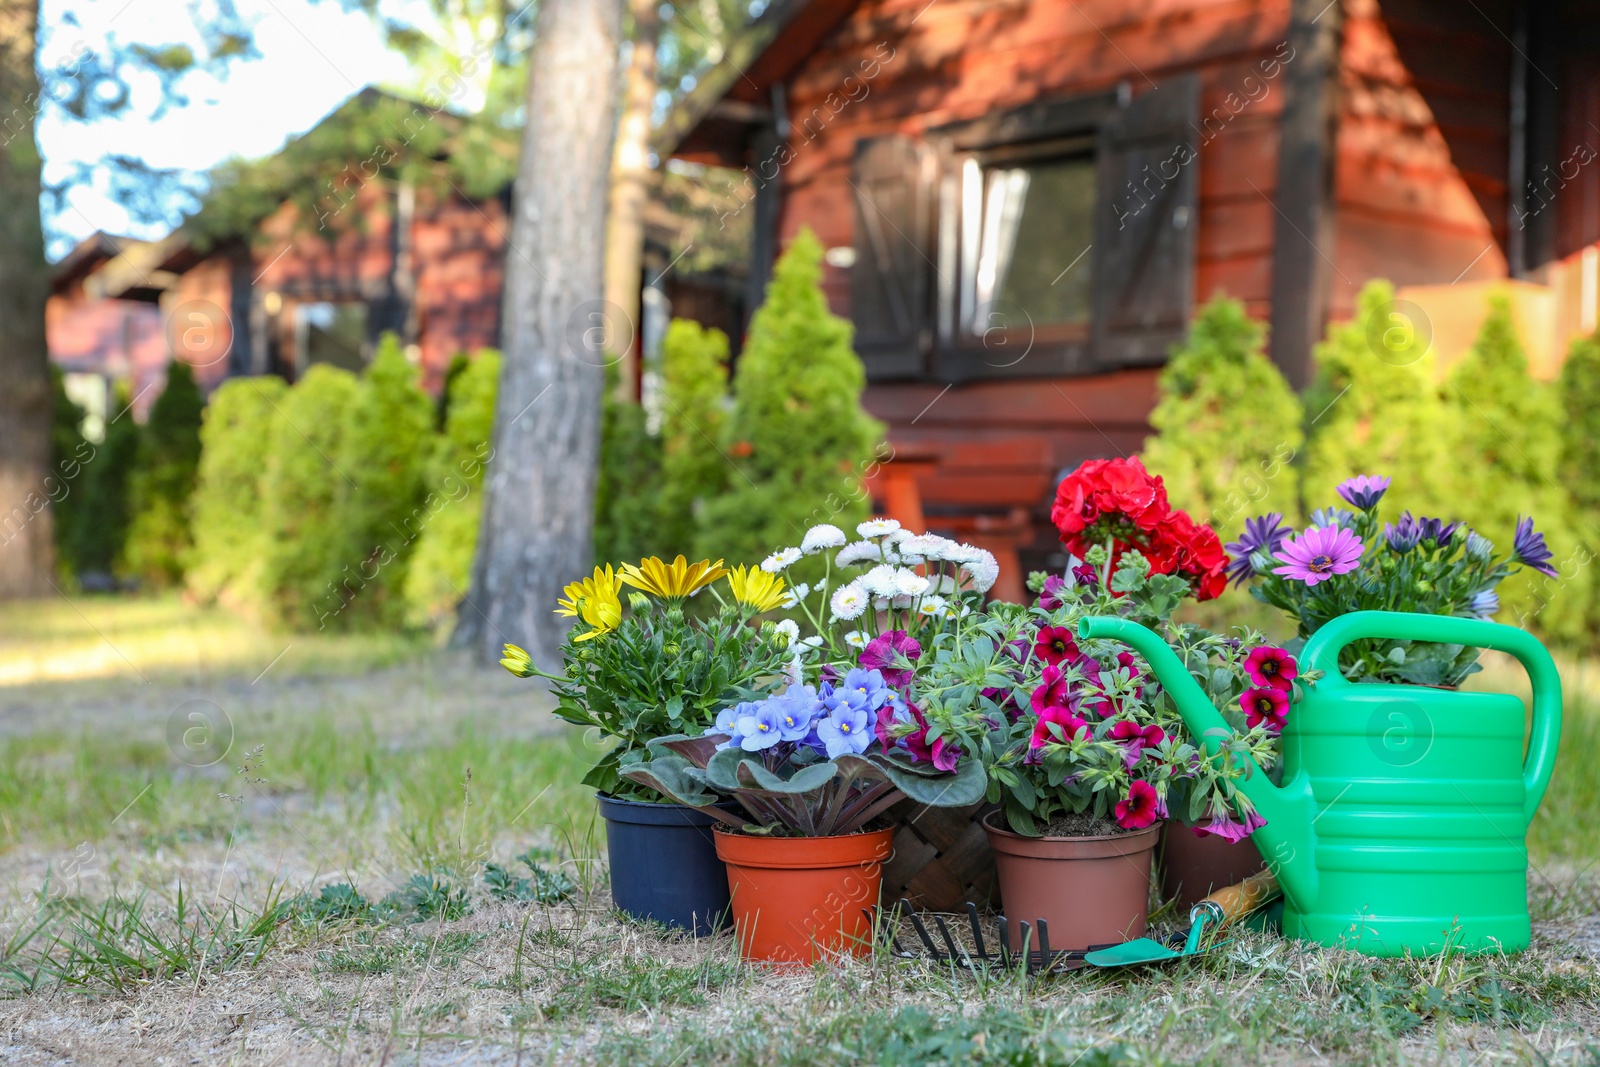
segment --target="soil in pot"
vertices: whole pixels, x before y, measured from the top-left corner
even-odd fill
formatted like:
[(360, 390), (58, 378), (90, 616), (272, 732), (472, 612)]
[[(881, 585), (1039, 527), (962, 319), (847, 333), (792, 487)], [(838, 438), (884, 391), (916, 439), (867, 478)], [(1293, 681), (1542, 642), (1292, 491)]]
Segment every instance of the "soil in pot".
[(773, 837), (741, 834), (718, 829), (714, 834), (717, 854), (726, 862), (733, 919), (744, 959), (787, 965), (808, 965), (821, 958), (842, 953), (863, 954), (870, 949), (871, 925), (866, 911), (879, 903), (883, 863), (892, 853), (893, 829), (819, 838)]
[(693, 808), (675, 804), (635, 802), (597, 794), (600, 810), (607, 823), (607, 842), (612, 899), (618, 909), (635, 918), (654, 921), (703, 935), (728, 926), (730, 897), (727, 872), (716, 851), (712, 831), (715, 819)]
[(1013, 949), (1020, 949), (1019, 923), (1046, 920), (1052, 949), (1077, 949), (1114, 944), (1143, 936), (1146, 927), (1152, 878), (1152, 858), (1162, 824), (1139, 830), (1090, 836), (1026, 837), (1003, 828), (1003, 813), (995, 812), (986, 817), (983, 823), (995, 855), (1003, 908)]
[(1252, 839), (1247, 838), (1236, 843), (1212, 834), (1200, 836), (1179, 822), (1173, 821), (1166, 824), (1159, 855), (1162, 897), (1176, 902), (1181, 915), (1186, 915), (1193, 904), (1218, 889), (1237, 884), (1266, 866)]

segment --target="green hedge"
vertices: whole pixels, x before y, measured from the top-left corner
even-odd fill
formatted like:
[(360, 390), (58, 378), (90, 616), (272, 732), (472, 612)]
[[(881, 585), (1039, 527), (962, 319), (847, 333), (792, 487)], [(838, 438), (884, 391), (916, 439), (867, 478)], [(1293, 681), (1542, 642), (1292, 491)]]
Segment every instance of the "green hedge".
[(200, 434), (205, 403), (188, 363), (174, 359), (168, 366), (165, 386), (151, 407), (141, 438), (130, 491), (133, 516), (126, 548), (127, 569), (145, 585), (158, 588), (180, 585), (191, 544), (190, 498), (194, 489), (201, 450)]
[(727, 335), (688, 320), (673, 320), (663, 339), (661, 425), (662, 468), (659, 523), (660, 552), (664, 557), (693, 552), (697, 526), (703, 509), (725, 486), (730, 469), (718, 446), (727, 416), (729, 345)]

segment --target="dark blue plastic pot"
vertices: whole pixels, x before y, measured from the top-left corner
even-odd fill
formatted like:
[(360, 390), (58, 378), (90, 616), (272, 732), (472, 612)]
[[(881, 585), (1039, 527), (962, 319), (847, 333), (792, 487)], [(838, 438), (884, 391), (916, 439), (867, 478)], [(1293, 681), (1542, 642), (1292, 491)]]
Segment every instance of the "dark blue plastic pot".
[(696, 809), (680, 805), (634, 802), (597, 794), (601, 816), (606, 820), (612, 898), (617, 907), (628, 915), (707, 935), (728, 925), (730, 894), (725, 864), (717, 857), (711, 830), (715, 820)]

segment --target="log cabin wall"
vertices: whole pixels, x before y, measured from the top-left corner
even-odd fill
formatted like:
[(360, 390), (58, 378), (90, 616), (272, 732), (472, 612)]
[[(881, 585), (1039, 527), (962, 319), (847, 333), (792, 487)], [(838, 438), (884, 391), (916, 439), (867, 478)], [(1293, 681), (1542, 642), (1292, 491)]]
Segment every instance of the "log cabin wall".
[[(861, 245), (855, 226), (852, 166), (858, 141), (897, 133), (920, 139), (932, 131), (1039, 101), (1113, 91), (1126, 84), (1136, 98), (1189, 73), (1199, 76), (1200, 102), (1192, 141), (1198, 152), (1198, 190), (1193, 272), (1194, 299), (1226, 291), (1264, 318), (1270, 299), (1280, 90), (1262, 71), (1282, 72), (1289, 17), (1288, 0), (1110, 0), (995, 2), (988, 0), (871, 0), (860, 4), (786, 80), (792, 159), (782, 172), (781, 240), (809, 226), (829, 249)], [(1019, 536), (1025, 563), (1039, 563), (1057, 547), (1046, 516), (1056, 473), (1088, 457), (1134, 453), (1146, 435), (1157, 370), (1149, 366), (1118, 371), (989, 381), (878, 381), (867, 388), (866, 406), (887, 423), (896, 453), (926, 465), (920, 484), (929, 526), (965, 533), (977, 526), (1004, 527), (1019, 507), (1027, 517)], [(852, 275), (853, 267), (828, 265), (823, 283), (834, 311), (852, 315)], [(1060, 249), (1062, 269), (1081, 249)]]
[(453, 355), (486, 347), (498, 347), (506, 240), (512, 224), (500, 198), (475, 204), (453, 197), (442, 200), (423, 198), (414, 225), (414, 252), (416, 263), (416, 318), (425, 388), (437, 393)]

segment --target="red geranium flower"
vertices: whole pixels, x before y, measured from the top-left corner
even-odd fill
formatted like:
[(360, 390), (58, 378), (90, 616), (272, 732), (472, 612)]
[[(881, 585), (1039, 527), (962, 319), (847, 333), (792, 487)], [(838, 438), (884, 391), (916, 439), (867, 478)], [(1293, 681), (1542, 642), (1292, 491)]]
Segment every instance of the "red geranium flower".
[(1127, 829), (1141, 829), (1149, 826), (1162, 815), (1160, 798), (1155, 788), (1144, 780), (1135, 780), (1130, 785), (1127, 796), (1114, 806), (1118, 824)]
[(1298, 673), (1296, 660), (1281, 647), (1262, 646), (1254, 649), (1247, 656), (1244, 667), (1255, 686), (1265, 688), (1273, 688), (1289, 691)]
[(1285, 725), (1289, 704), (1288, 694), (1285, 690), (1267, 687), (1250, 689), (1241, 695), (1239, 702), (1246, 714), (1248, 726), (1252, 728), (1264, 722), (1273, 734), (1281, 733)]
[(1033, 648), (1034, 655), (1049, 665), (1058, 665), (1064, 661), (1075, 660), (1079, 654), (1078, 645), (1071, 631), (1065, 627), (1047, 625), (1039, 627)]

